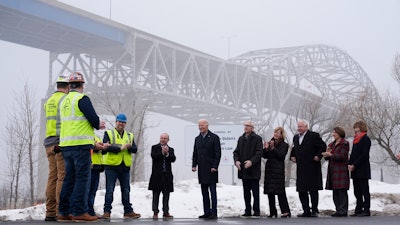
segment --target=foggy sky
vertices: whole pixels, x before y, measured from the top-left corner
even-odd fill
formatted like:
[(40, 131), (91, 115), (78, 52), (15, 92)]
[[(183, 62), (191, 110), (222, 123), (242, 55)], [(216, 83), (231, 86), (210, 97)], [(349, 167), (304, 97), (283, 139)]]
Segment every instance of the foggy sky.
[[(111, 19), (158, 36), (225, 59), (228, 57), (228, 39), (230, 39), (229, 51), (231, 58), (252, 50), (319, 44), (331, 45), (346, 52), (361, 65), (373, 82), (380, 90), (391, 89), (398, 93), (398, 86), (390, 76), (390, 70), (395, 53), (400, 53), (400, 0), (289, 0), (178, 0), (111, 0)], [(37, 98), (43, 98), (47, 90), (48, 66), (48, 53), (43, 51), (6, 42), (0, 41), (0, 59), (2, 71), (0, 86), (1, 98), (3, 105), (0, 110), (0, 121), (3, 125), (1, 132), (4, 137), (4, 128), (12, 103), (12, 93), (20, 93), (23, 87), (24, 79), (28, 79), (30, 85), (37, 90)], [(110, 18), (110, 0), (63, 0), (62, 2), (91, 12), (107, 18)], [(158, 135), (149, 138), (151, 143), (157, 143)], [(1, 158), (0, 164), (4, 165), (5, 157)], [(5, 151), (5, 147), (0, 150)]]

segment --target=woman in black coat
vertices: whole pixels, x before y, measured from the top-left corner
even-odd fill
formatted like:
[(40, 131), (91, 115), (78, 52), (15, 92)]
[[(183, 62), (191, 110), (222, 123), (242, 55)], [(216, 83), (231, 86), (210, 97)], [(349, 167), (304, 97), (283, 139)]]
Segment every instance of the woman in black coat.
[(351, 155), (350, 156), (348, 169), (351, 171), (351, 177), (353, 181), (354, 194), (356, 198), (356, 203), (355, 212), (350, 216), (370, 216), (370, 200), (369, 183), (369, 179), (371, 179), (371, 171), (369, 158), (369, 154), (371, 145), (371, 141), (367, 134), (367, 127), (364, 121), (358, 121), (353, 125), (354, 133), (355, 133)]
[(285, 161), (286, 155), (288, 151), (288, 143), (284, 142), (285, 136), (285, 132), (283, 127), (278, 127), (274, 129), (274, 136), (269, 142), (265, 142), (262, 157), (267, 159), (265, 166), (264, 193), (268, 195), (269, 202), (270, 214), (268, 217), (277, 217), (277, 210), (275, 206), (275, 195), (279, 196), (278, 197), (279, 205), (281, 209), (281, 217), (283, 218), (290, 217), (291, 215), (286, 195), (285, 188)]

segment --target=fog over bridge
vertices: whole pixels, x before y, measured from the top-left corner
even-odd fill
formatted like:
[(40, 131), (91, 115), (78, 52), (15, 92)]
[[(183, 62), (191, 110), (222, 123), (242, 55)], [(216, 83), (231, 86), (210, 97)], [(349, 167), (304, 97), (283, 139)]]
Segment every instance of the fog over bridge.
[[(58, 74), (68, 74), (74, 71), (82, 71), (86, 80), (85, 92), (88, 93), (93, 102), (100, 102), (106, 95), (116, 101), (121, 99), (128, 104), (133, 100), (139, 100), (146, 105), (148, 110), (196, 123), (200, 117), (206, 118), (213, 124), (238, 124), (248, 119), (256, 121), (273, 121), (279, 113), (287, 113), (299, 107), (305, 97), (319, 100), (327, 110), (334, 110), (341, 101), (353, 101), (369, 90), (372, 96), (377, 95), (375, 88), (365, 71), (347, 54), (341, 50), (331, 46), (323, 45), (302, 46), (251, 51), (227, 60), (219, 58), (191, 48), (107, 19), (56, 1), (46, 0), (35, 0), (29, 1), (15, 0), (13, 1), (0, 1), (0, 39), (11, 42), (44, 50), (49, 52), (48, 97), (54, 90), (54, 83)], [(99, 114), (107, 113), (106, 109), (95, 107)], [(44, 136), (44, 127), (42, 126), (40, 141)], [(40, 125), (45, 125), (43, 114)], [(47, 160), (44, 156), (39, 160)]]

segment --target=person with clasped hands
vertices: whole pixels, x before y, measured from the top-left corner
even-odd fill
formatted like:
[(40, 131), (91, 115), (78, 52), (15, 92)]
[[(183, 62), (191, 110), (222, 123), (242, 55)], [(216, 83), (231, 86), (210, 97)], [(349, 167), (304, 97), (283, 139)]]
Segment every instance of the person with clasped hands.
[[(203, 204), (204, 214), (198, 217), (201, 219), (217, 219), (217, 200), (216, 183), (218, 183), (218, 167), (220, 162), (221, 154), (221, 147), (220, 140), (219, 136), (211, 132), (208, 128), (208, 121), (205, 119), (199, 119), (198, 125), (200, 133), (195, 139), (195, 140), (192, 158), (192, 171), (194, 172), (198, 171), (198, 179), (201, 186), (203, 200)], [(211, 196), (211, 208), (210, 205), (210, 194)]]
[[(326, 145), (321, 138), (319, 133), (315, 132), (309, 130), (307, 122), (303, 120), (298, 120), (298, 134), (293, 137), (293, 146), (290, 157), (292, 162), (296, 163), (297, 169), (296, 189), (299, 195), (303, 210), (303, 213), (298, 215), (298, 217), (317, 217), (319, 212), (318, 207), (319, 195), (318, 191), (323, 189), (321, 165), (322, 152), (326, 150)], [(309, 203), (309, 196), (311, 199), (311, 209)]]
[(264, 193), (268, 195), (270, 213), (268, 218), (277, 217), (277, 210), (275, 204), (275, 195), (279, 196), (278, 197), (279, 205), (281, 209), (281, 217), (284, 218), (290, 217), (291, 215), (286, 194), (285, 189), (285, 161), (286, 155), (288, 151), (289, 145), (285, 141), (285, 132), (283, 127), (278, 127), (274, 129), (273, 139), (272, 137), (270, 141), (264, 143), (264, 147), (262, 155), (263, 158), (267, 159), (265, 164)]
[(339, 127), (334, 127), (332, 134), (334, 141), (329, 144), (326, 152), (321, 152), (325, 159), (329, 161), (326, 180), (326, 184), (325, 189), (333, 191), (333, 200), (336, 208), (336, 212), (330, 216), (337, 217), (346, 217), (348, 213), (348, 191), (350, 182), (349, 179), (348, 163), (349, 153), (349, 143), (345, 139), (345, 132), (343, 128)]
[[(243, 187), (243, 192), (245, 204), (245, 213), (240, 216), (247, 218), (252, 216), (256, 217), (260, 217), (260, 205), (259, 186), (259, 182), (261, 175), (261, 156), (263, 148), (262, 138), (254, 132), (254, 122), (249, 120), (244, 123), (244, 131), (243, 135), (239, 137), (236, 148), (233, 153), (234, 162), (238, 170), (238, 178), (242, 179)], [(252, 209), (251, 204), (251, 194), (253, 194), (253, 214), (251, 214)]]
[(163, 219), (170, 219), (174, 217), (169, 213), (169, 204), (170, 192), (174, 192), (173, 183), (173, 176), (172, 172), (171, 163), (176, 162), (176, 157), (174, 153), (174, 149), (168, 145), (169, 139), (169, 135), (166, 133), (162, 133), (160, 136), (160, 140), (158, 144), (152, 146), (151, 150), (152, 166), (152, 173), (151, 175), (148, 189), (152, 191), (153, 199), (152, 201), (153, 219), (157, 219), (159, 211), (158, 207), (159, 203), (160, 193), (162, 192), (163, 196), (162, 200), (163, 206)]

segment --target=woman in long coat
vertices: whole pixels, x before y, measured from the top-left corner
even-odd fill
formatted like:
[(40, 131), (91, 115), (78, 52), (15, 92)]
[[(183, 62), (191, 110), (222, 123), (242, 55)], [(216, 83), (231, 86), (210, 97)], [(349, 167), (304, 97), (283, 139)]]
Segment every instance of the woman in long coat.
[(351, 172), (351, 177), (353, 181), (354, 194), (356, 198), (356, 205), (354, 213), (350, 216), (370, 216), (370, 200), (369, 183), (369, 179), (371, 179), (371, 168), (369, 158), (369, 154), (371, 145), (371, 141), (367, 134), (367, 125), (362, 121), (358, 121), (353, 125), (354, 133), (355, 133), (352, 150), (349, 161), (349, 165), (348, 167)]
[(329, 190), (333, 190), (333, 200), (336, 208), (336, 212), (330, 216), (343, 217), (347, 216), (348, 206), (348, 198), (349, 180), (348, 162), (349, 154), (349, 143), (345, 139), (345, 132), (343, 128), (339, 127), (334, 127), (332, 134), (334, 141), (328, 145), (327, 151), (322, 153), (325, 159), (329, 161), (327, 173), (326, 185), (325, 189)]
[(267, 159), (265, 166), (264, 193), (268, 195), (269, 203), (270, 215), (267, 217), (277, 217), (277, 210), (275, 204), (275, 195), (279, 196), (278, 197), (279, 205), (281, 209), (281, 217), (285, 218), (291, 216), (285, 190), (285, 158), (288, 151), (288, 144), (284, 142), (285, 138), (285, 132), (283, 127), (278, 127), (274, 129), (274, 137), (268, 142), (264, 143), (264, 148), (262, 156), (263, 158)]

